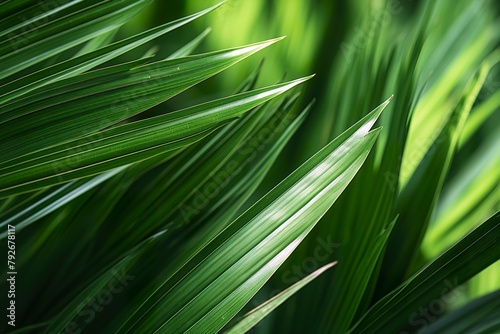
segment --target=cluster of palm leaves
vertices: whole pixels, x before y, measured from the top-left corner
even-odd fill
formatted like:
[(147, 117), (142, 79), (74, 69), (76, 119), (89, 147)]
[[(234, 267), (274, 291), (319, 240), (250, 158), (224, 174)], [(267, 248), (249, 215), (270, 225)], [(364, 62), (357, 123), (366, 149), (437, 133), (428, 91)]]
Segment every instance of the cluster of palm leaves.
[[(15, 317), (3, 317), (2, 332), (37, 333), (260, 333), (495, 333), (500, 331), (500, 158), (499, 15), (493, 1), (421, 1), (417, 4), (401, 1), (352, 1), (230, 1), (210, 7), (199, 1), (182, 2), (187, 16), (131, 35), (124, 34), (143, 12), (160, 12), (176, 4), (149, 0), (0, 0), (0, 241), (5, 265), (1, 273), (0, 290), (5, 297), (13, 285), (6, 279), (15, 276), (15, 296), (9, 296), (7, 306), (15, 300)], [(256, 39), (265, 41), (227, 49), (228, 43)], [(304, 27), (284, 41), (274, 36), (300, 27)], [(202, 44), (214, 51), (193, 54)], [(214, 26), (213, 32), (196, 28), (197, 24)], [(238, 72), (224, 71), (242, 61)], [(267, 52), (264, 63), (258, 57), (250, 55)], [(315, 71), (318, 77), (301, 75)], [(192, 39), (178, 42), (193, 32)]]

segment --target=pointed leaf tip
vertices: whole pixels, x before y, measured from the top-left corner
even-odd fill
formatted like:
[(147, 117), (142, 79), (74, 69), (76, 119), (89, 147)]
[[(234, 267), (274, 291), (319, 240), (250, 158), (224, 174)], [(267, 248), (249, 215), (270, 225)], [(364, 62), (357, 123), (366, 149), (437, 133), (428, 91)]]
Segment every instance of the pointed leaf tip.
[(291, 89), (293, 87), (303, 83), (307, 81), (313, 77), (315, 76), (313, 75), (309, 75), (311, 76), (308, 76), (297, 79), (290, 81), (289, 82), (285, 84), (285, 90)]
[(315, 271), (317, 272), (315, 272), (318, 276), (322, 273), (331, 268), (337, 264), (338, 264), (338, 261), (334, 261), (332, 262), (327, 264)]
[(222, 1), (217, 4), (213, 6), (208, 8), (208, 10), (214, 10), (220, 7), (226, 3), (227, 1), (228, 0), (224, 0)]
[(266, 42), (270, 42), (268, 43), (273, 44), (282, 40), (286, 38), (286, 35), (285, 35), (278, 37), (267, 40)]
[(247, 56), (254, 54), (283, 39), (284, 38), (281, 37), (273, 39), (251, 44), (241, 47), (232, 49), (233, 51), (233, 56), (239, 54), (247, 54)]

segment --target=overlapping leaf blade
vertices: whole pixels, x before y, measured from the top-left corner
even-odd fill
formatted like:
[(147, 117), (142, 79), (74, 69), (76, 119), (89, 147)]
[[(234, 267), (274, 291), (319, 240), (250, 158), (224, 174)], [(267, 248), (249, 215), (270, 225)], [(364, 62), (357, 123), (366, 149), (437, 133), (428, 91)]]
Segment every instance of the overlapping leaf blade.
[[(407, 326), (422, 326), (422, 322), (417, 321), (423, 316), (418, 313), (419, 307), (427, 307), (432, 300), (442, 298), (443, 291), (449, 292), (498, 260), (500, 256), (500, 212), (497, 213), (444, 253), (406, 281), (396, 289), (387, 295), (377, 303), (350, 329), (349, 333), (365, 333), (396, 332), (402, 330)], [(412, 328), (416, 330), (421, 328)]]
[(320, 268), (274, 297), (251, 311), (244, 315), (244, 317), (226, 331), (223, 333), (232, 334), (245, 333), (258, 323), (275, 309), (298, 291), (324, 272), (337, 263), (331, 263)]
[(12, 160), (0, 166), (3, 175), (0, 181), (0, 196), (9, 195), (59, 183), (76, 178), (92, 175), (117, 167), (142, 160), (164, 152), (179, 149), (200, 139), (223, 122), (239, 116), (244, 112), (283, 93), (306, 80), (305, 78), (211, 102), (169, 114), (127, 124), (119, 126), (41, 151)]
[[(86, 53), (49, 67), (40, 70), (13, 81), (7, 83), (1, 87), (0, 105), (26, 94), (38, 88), (46, 85), (84, 72), (108, 61), (151, 40), (189, 23), (219, 7), (221, 5), (217, 5), (192, 15), (167, 23), (126, 39), (98, 49), (92, 52)], [(178, 55), (188, 55), (183, 53), (178, 53)], [(199, 42), (198, 38), (195, 42)]]
[[(165, 332), (189, 331), (194, 332), (215, 332), (224, 326), (265, 282), (340, 194), (359, 168), (374, 142), (378, 131), (369, 131), (377, 117), (385, 106), (386, 102), (327, 146), (231, 224), (217, 236), (209, 236), (204, 240), (205, 246), (194, 253), (190, 243), (183, 243), (177, 251), (171, 255), (173, 261), (164, 268), (161, 287), (153, 286), (146, 290), (148, 294), (138, 291), (132, 303), (139, 306), (127, 321), (117, 321), (105, 330), (113, 331), (120, 327), (120, 332), (134, 331), (135, 329)], [(140, 260), (135, 270), (140, 271), (145, 262)], [(143, 255), (143, 259), (149, 259), (154, 252)], [(204, 234), (197, 234), (198, 239)]]
[[(118, 27), (130, 19), (146, 6), (152, 0), (128, 0), (106, 1), (99, 0), (87, 1), (73, 0), (62, 4), (58, 1), (53, 0), (33, 4), (29, 7), (10, 16), (2, 18), (0, 26), (0, 34), (7, 37), (0, 42), (0, 80), (18, 72), (59, 53), (99, 35), (112, 30)], [(19, 22), (19, 17), (29, 18)]]
[[(61, 187), (35, 197), (25, 204), (15, 209), (16, 214), (8, 217), (1, 216), (0, 227), (4, 227), (8, 225), (15, 226), (16, 230), (19, 231), (61, 207), (67, 203), (104, 182), (126, 168), (128, 166), (122, 166), (99, 175), (89, 180), (85, 179), (73, 181)], [(0, 239), (7, 237), (7, 232), (0, 234)]]
[(178, 59), (168, 60), (138, 67), (131, 64), (120, 65), (110, 68), (91, 72), (63, 80), (44, 87), (24, 98), (3, 106), (0, 121), (0, 137), (4, 145), (0, 149), (3, 163), (17, 157), (55, 145), (109, 126), (145, 110), (164, 101), (203, 80), (225, 69), (278, 40), (272, 40), (241, 48)]
[(492, 332), (496, 330), (500, 329), (500, 289), (487, 295), (472, 301), (459, 309), (454, 311), (440, 319), (423, 330), (421, 334), (447, 334), (464, 333), (475, 334)]
[(199, 35), (188, 43), (183, 46), (167, 57), (166, 59), (171, 59), (183, 57), (190, 55), (193, 51), (205, 38), (210, 32), (212, 30), (209, 28), (207, 28)]
[(199, 253), (173, 271), (165, 283), (135, 314), (133, 318), (122, 326), (122, 333), (137, 329), (163, 332), (210, 332), (219, 330), (251, 297), (264, 283), (304, 237), (344, 189), (360, 167), (373, 143), (377, 133), (369, 131), (377, 117), (388, 102), (386, 102), (336, 139), (303, 165), (236, 220)]
[[(83, 244), (90, 244), (102, 238), (106, 240), (106, 246), (89, 253), (88, 247), (73, 247), (66, 255), (67, 259), (77, 259), (83, 265), (64, 275), (55, 275), (47, 276), (44, 267), (51, 263), (38, 260), (37, 266), (31, 266), (31, 271), (36, 274), (38, 281), (46, 281), (44, 291), (51, 291), (44, 300), (47, 310), (55, 309), (51, 300), (65, 299), (68, 303), (73, 299), (61, 292), (67, 287), (73, 291), (81, 291), (80, 285), (116, 261), (129, 252), (127, 246), (141, 242), (143, 233), (131, 233), (129, 231), (159, 229), (164, 221), (146, 220), (132, 224), (125, 214), (120, 230), (115, 229), (110, 223), (118, 221), (115, 214), (108, 214), (111, 207), (121, 208), (126, 207), (134, 208), (134, 204), (117, 203), (115, 197), (119, 198), (123, 192), (130, 193), (144, 189), (149, 182), (153, 185), (164, 182), (154, 174), (148, 176), (151, 178), (137, 179), (131, 187), (127, 186), (139, 171), (138, 167), (146, 162), (129, 167), (118, 179), (115, 177), (93, 194), (86, 196), (87, 200), (82, 207), (77, 203), (69, 208), (75, 214), (70, 222), (61, 222), (51, 237), (53, 241), (62, 233), (67, 239), (76, 234)], [(283, 126), (278, 126), (275, 130), (278, 141), (267, 143), (270, 150), (266, 149), (255, 158), (257, 165), (250, 164), (234, 174), (231, 184), (221, 184), (219, 195), (211, 199), (219, 208), (221, 200), (224, 205), (219, 211), (228, 217), (215, 216), (200, 221), (199, 217), (193, 217), (190, 226), (197, 226), (202, 222), (209, 228), (204, 232), (196, 231), (196, 236), (202, 236), (202, 242), (209, 240), (227, 225), (228, 221), (258, 185), (281, 149), (302, 122), (306, 113), (303, 113), (289, 125), (287, 121)], [(165, 266), (165, 258), (156, 256), (152, 257), (150, 252), (140, 260), (149, 264), (140, 269), (146, 276), (153, 274)], [(156, 250), (160, 247), (166, 252), (171, 253), (170, 245), (177, 242), (178, 237), (170, 229), (162, 234), (162, 243), (156, 243)], [(99, 216), (92, 216), (92, 228), (74, 229), (73, 225), (84, 226), (89, 217), (88, 211), (99, 212)], [(183, 156), (178, 156), (168, 164), (157, 168), (169, 174), (170, 165), (176, 166), (177, 160), (184, 161)], [(258, 171), (259, 177), (252, 177), (244, 187), (239, 184), (248, 178), (247, 173), (254, 170)], [(225, 195), (233, 191), (234, 186), (241, 193), (228, 198), (224, 199)], [(83, 295), (76, 304), (82, 304), (82, 308), (88, 300), (88, 295)], [(75, 322), (80, 322), (82, 326), (87, 326), (77, 311)], [(264, 114), (273, 114), (273, 110), (265, 107)], [(42, 247), (36, 254), (47, 253), (46, 247)], [(64, 314), (76, 311), (69, 305)], [(137, 203), (145, 195), (139, 195), (138, 199), (132, 199), (132, 203)], [(63, 242), (53, 252), (66, 248)], [(244, 117), (226, 126), (230, 128), (233, 123), (243, 122)], [(195, 174), (201, 172), (195, 169), (186, 171)], [(190, 248), (195, 252), (200, 243), (193, 242), (197, 246)], [(147, 284), (157, 284), (146, 279)], [(260, 137), (261, 130), (254, 134)], [(48, 240), (44, 245), (53, 243)], [(191, 154), (182, 154), (189, 158)], [(201, 214), (212, 210), (203, 210)], [(142, 279), (145, 275), (136, 275)], [(270, 130), (269, 124), (265, 129)], [(79, 268), (86, 268), (81, 272)], [(149, 193), (146, 187), (145, 194)], [(238, 175), (245, 176), (240, 179)], [(252, 147), (250, 142), (248, 148)], [(153, 259), (153, 263), (148, 263)]]

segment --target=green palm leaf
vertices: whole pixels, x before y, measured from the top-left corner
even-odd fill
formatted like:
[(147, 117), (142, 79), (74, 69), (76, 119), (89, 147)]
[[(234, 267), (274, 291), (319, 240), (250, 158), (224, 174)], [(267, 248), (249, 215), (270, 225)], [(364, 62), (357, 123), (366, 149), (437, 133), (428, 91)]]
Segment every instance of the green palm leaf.
[(498, 260), (500, 253), (500, 213), (497, 213), (440, 256), (425, 267), (377, 303), (350, 329), (349, 333), (369, 333), (392, 332), (404, 330), (406, 326), (413, 326), (413, 330), (419, 329), (430, 320), (423, 314), (418, 313), (419, 307), (428, 308), (431, 302), (438, 300), (442, 303), (451, 300), (445, 294), (449, 293), (460, 285)]
[[(373, 144), (378, 131), (369, 131), (382, 110), (386, 106), (386, 102), (332, 142), (298, 169), (251, 208), (233, 222), (216, 237), (204, 240), (205, 246), (194, 254), (192, 248), (182, 246), (174, 261), (167, 266), (162, 286), (150, 290), (151, 295), (145, 298), (143, 293), (138, 293), (136, 303), (140, 305), (126, 322), (117, 322), (107, 330), (120, 326), (119, 332), (128, 332), (136, 329), (169, 332), (189, 331), (194, 332), (213, 332), (223, 327), (263, 284), (305, 236), (347, 185), (361, 165)], [(48, 330), (60, 330), (64, 324), (58, 321)], [(138, 271), (143, 261), (138, 261)], [(67, 310), (75, 314), (79, 310)], [(289, 212), (285, 215), (276, 214)]]

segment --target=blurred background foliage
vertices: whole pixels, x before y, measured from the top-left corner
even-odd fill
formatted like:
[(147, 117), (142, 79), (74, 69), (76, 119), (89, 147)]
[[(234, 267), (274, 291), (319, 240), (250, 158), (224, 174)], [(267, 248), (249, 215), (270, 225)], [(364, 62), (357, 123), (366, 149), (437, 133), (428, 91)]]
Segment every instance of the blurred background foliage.
[[(383, 38), (388, 40), (380, 43), (377, 57), (385, 56), (402, 46), (409, 36), (416, 33), (418, 27), (415, 23), (427, 2), (418, 0), (370, 1), (305, 1), (299, 0), (285, 1), (273, 0), (263, 1), (229, 0), (211, 15), (205, 16), (193, 23), (199, 28), (183, 27), (123, 56), (117, 60), (138, 58), (148, 51), (164, 58), (199, 34), (207, 34), (197, 51), (201, 52), (240, 45), (278, 36), (287, 36), (286, 40), (274, 46), (272, 50), (264, 50), (259, 56), (238, 64), (217, 76), (187, 92), (177, 100), (166, 102), (183, 105), (190, 99), (203, 99), (233, 91), (264, 58), (264, 70), (259, 80), (263, 84), (273, 84), (284, 76), (295, 77), (305, 73), (316, 73), (316, 78), (303, 89), (302, 100), (317, 99), (329, 112), (316, 112), (307, 120), (304, 132), (315, 133), (302, 143), (298, 154), (289, 155), (291, 159), (298, 157), (302, 161), (323, 146), (328, 138), (334, 137), (345, 127), (345, 123), (322, 122), (320, 118), (340, 112), (331, 108), (339, 96), (348, 94), (333, 86), (352, 69), (354, 56), (371, 49), (373, 41)], [(486, 54), (496, 47), (499, 6), (495, 1), (470, 3), (463, 1), (453, 5), (445, 1), (436, 3), (432, 24), (423, 49), (417, 72), (420, 81), (419, 87), (426, 85), (429, 91), (432, 83), (440, 77), (443, 89), (460, 91)], [(132, 20), (121, 28), (117, 37), (128, 36), (218, 3), (218, 1), (185, 1), (175, 0), (167, 2), (154, 2)], [(494, 66), (480, 95), (480, 101), (498, 90), (498, 66)], [(317, 125), (327, 127), (322, 133), (329, 132), (326, 137), (315, 134)], [(445, 70), (450, 77), (441, 78)], [(443, 45), (445, 35), (447, 44)]]

